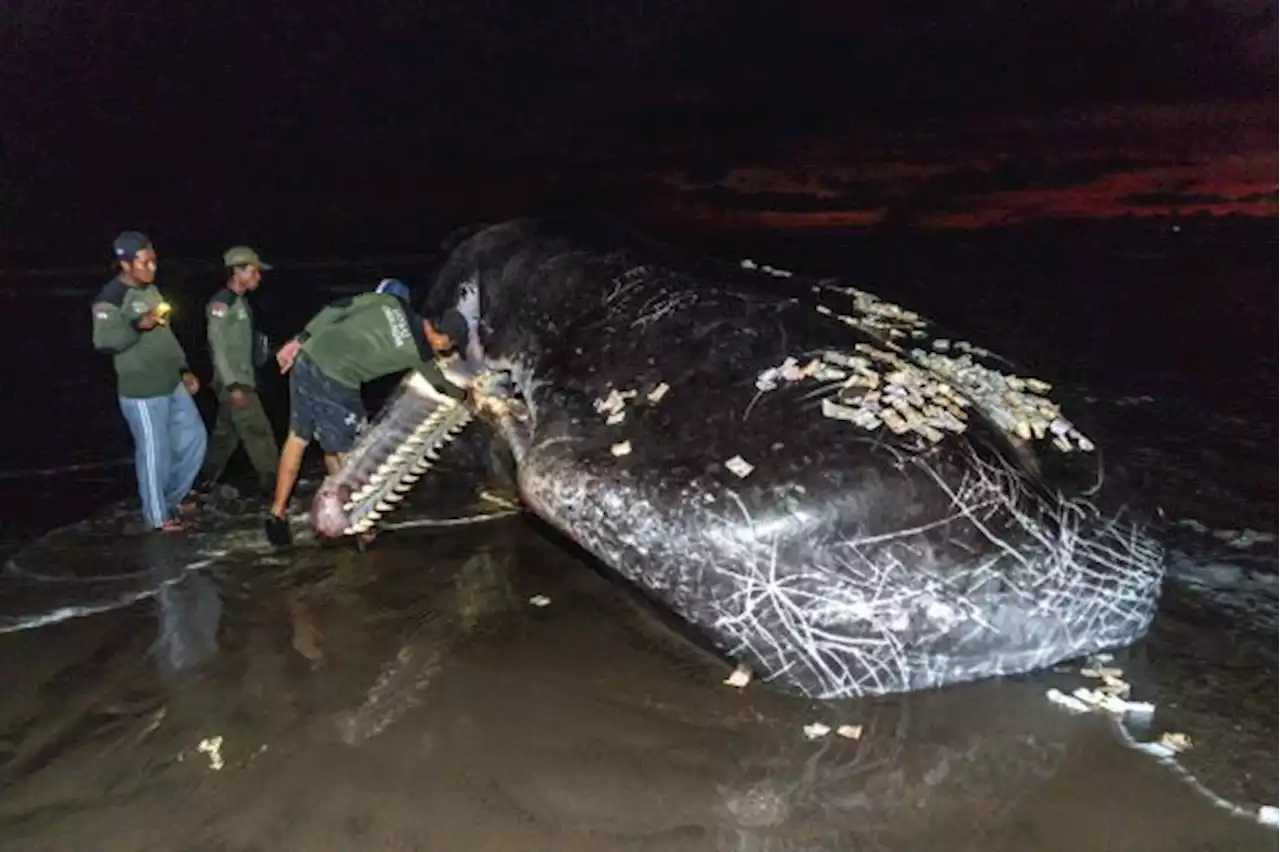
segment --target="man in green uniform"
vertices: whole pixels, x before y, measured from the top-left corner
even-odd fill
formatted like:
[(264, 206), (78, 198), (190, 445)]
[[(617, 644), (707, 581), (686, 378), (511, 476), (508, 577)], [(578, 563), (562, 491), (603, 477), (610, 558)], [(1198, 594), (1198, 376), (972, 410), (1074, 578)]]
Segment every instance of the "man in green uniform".
[(255, 329), (253, 312), (247, 295), (257, 290), (261, 282), (261, 273), (271, 269), (250, 246), (235, 246), (223, 254), (223, 262), (229, 273), (226, 287), (212, 297), (206, 306), (207, 338), (213, 364), (214, 384), (219, 406), (211, 444), (200, 478), (206, 489), (216, 482), (242, 441), (264, 492), (269, 497), (274, 484), (279, 458), (278, 444), (257, 390), (256, 367), (266, 360), (267, 348), (265, 338)]
[(148, 528), (168, 532), (181, 530), (180, 509), (195, 479), (206, 451), (207, 433), (192, 396), (199, 388), (198, 378), (188, 369), (186, 355), (167, 321), (171, 308), (154, 285), (158, 257), (148, 237), (136, 231), (127, 231), (118, 236), (113, 247), (118, 266), (116, 276), (103, 287), (92, 303), (92, 339), (96, 351), (112, 356), (120, 408), (130, 428), (135, 448), (135, 464), (144, 520)]
[(360, 391), (363, 384), (394, 373), (417, 370), (437, 388), (455, 398), (464, 398), (464, 392), (445, 380), (434, 360), (434, 352), (448, 347), (448, 340), (410, 308), (408, 290), (400, 282), (388, 279), (376, 291), (341, 299), (321, 310), (294, 339), (282, 347), (277, 357), (282, 373), (290, 373), (290, 430), (281, 454), (274, 499), (266, 525), (268, 540), (280, 547), (292, 541), (285, 514), (307, 445), (314, 439), (321, 445), (328, 473), (336, 472), (354, 443), (365, 413)]

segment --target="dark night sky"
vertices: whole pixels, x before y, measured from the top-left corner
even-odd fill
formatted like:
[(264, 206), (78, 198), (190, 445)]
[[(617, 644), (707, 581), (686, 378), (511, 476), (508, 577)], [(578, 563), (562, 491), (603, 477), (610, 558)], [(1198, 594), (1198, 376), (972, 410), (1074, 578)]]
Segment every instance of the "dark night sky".
[(838, 133), (852, 126), (900, 127), (957, 115), (1016, 113), (1066, 104), (1274, 100), (1277, 60), (1276, 6), (1270, 2), (924, 2), (865, 5), (836, 2), (741, 3), (736, 0), (583, 0), (321, 3), (60, 2), (56, 0), (6, 0), (0, 11), (0, 175), (2, 251), (28, 251), (33, 242), (83, 254), (131, 222), (184, 244), (235, 239), (349, 239), (363, 246), (403, 239), (405, 218), (423, 222), (485, 207), (451, 198), (450, 213), (431, 199), (432, 191), (466, 192), (468, 174), (494, 179), (549, 171), (654, 167), (659, 157), (732, 161), (792, 134)]

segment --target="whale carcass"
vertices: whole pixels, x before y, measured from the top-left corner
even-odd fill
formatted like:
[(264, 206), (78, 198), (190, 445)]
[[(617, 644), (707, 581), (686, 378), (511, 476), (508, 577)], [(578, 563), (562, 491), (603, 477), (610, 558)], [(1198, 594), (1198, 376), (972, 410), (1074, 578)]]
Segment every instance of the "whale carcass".
[(929, 320), (859, 289), (743, 262), (740, 267), (684, 254), (601, 218), (560, 217), (509, 221), (477, 231), (452, 250), (425, 300), (428, 317), (458, 310), (471, 333), (445, 374), (473, 391), (469, 405), (447, 398), (416, 375), (407, 378), (340, 471), (319, 491), (311, 517), (323, 534), (338, 535), (370, 529), (472, 418), (501, 433), (513, 456), (525, 506), (706, 636), (723, 654), (781, 689), (823, 699), (904, 692), (1035, 669), (1142, 638), (1155, 614), (1164, 556), (1145, 519), (1104, 473), (1100, 449), (1054, 402), (1048, 383), (1021, 375), (992, 352), (945, 335)]

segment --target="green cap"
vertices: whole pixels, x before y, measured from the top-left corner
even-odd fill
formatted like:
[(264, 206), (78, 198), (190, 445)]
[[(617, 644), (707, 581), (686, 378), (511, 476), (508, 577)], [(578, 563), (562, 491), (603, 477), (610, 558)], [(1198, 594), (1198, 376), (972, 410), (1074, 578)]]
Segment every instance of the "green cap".
[(247, 246), (240, 245), (231, 248), (223, 254), (224, 267), (233, 267), (250, 265), (256, 266), (265, 272), (273, 267), (263, 262), (255, 250)]

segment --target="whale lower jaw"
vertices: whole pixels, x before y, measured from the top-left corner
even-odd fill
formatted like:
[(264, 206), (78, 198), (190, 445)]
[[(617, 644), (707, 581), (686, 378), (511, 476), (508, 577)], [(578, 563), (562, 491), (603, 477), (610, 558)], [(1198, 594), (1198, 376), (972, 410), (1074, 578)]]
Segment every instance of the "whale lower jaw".
[(311, 523), (320, 535), (333, 538), (366, 533), (399, 504), (424, 474), (429, 473), (443, 449), (476, 418), (473, 409), (504, 437), (518, 464), (531, 442), (532, 427), (528, 409), (512, 385), (510, 376), (501, 371), (489, 370), (476, 374), (445, 373), (451, 383), (471, 389), (472, 407), (442, 393), (416, 372), (407, 376), (346, 457), (340, 470), (325, 479), (312, 504)]
[(440, 392), (415, 371), (404, 379), (378, 416), (347, 455), (340, 470), (326, 478), (313, 501), (310, 521), (319, 534), (330, 538), (365, 533), (396, 506), (439, 458), (439, 454), (473, 419), (472, 413), (463, 403)]

